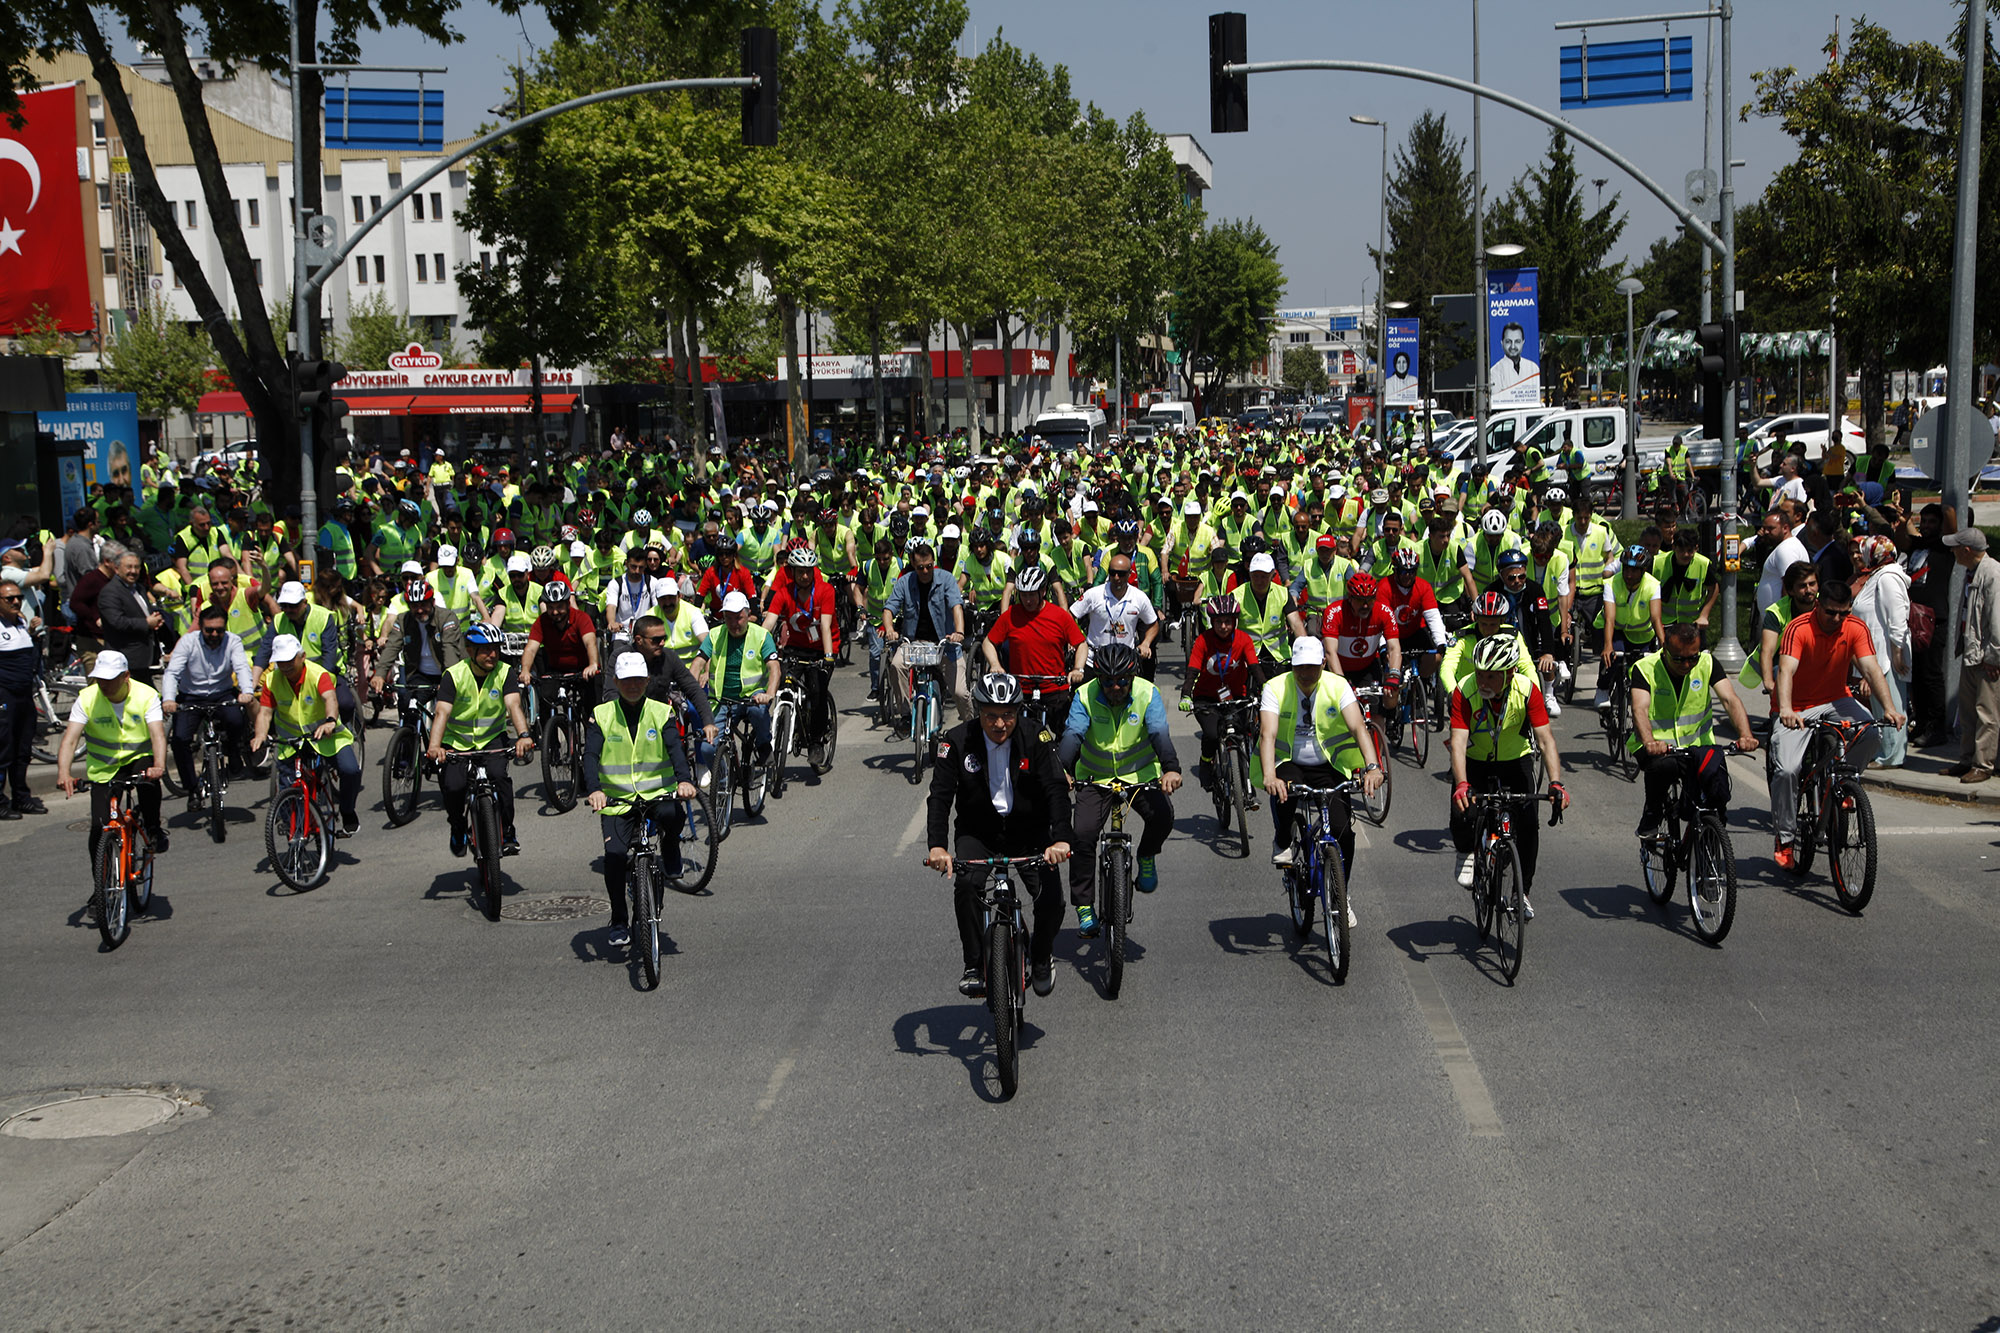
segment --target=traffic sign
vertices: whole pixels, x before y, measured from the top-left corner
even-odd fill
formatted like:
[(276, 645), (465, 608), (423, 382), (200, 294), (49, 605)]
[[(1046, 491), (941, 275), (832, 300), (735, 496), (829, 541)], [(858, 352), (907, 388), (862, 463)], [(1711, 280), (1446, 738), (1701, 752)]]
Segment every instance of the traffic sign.
[(1589, 45), (1587, 35), (1582, 45), (1560, 47), (1559, 94), (1562, 109), (1604, 106), (1625, 106), (1692, 100), (1692, 37), (1681, 36)]
[[(1942, 485), (1947, 480), (1939, 475), (1938, 456), (1944, 442), (1946, 409), (1941, 406), (1931, 408), (1920, 417), (1911, 432), (1910, 449), (1913, 465), (1931, 480)], [(1995, 449), (1995, 438), (1986, 417), (1975, 413), (1971, 433), (1971, 456), (1966, 463), (1965, 474), (1967, 478), (1976, 477), (1991, 460)], [(1974, 409), (1967, 403), (1962, 409), (1971, 413)]]

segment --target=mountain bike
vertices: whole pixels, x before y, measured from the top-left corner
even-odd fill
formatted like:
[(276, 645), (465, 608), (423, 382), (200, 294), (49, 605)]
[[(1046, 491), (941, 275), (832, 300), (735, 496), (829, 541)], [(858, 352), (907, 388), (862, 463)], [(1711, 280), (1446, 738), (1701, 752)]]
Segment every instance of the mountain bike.
[(217, 703), (183, 703), (179, 705), (180, 710), (193, 713), (198, 719), (193, 740), (199, 747), (201, 758), (199, 786), (192, 795), (191, 812), (203, 812), (212, 841), (220, 844), (226, 840), (226, 827), (223, 815), (223, 798), (226, 793), (224, 739), (219, 719), (225, 705)]
[(1029, 874), (1046, 864), (1040, 856), (1024, 858), (991, 858), (958, 860), (957, 867), (987, 868), (989, 874), (980, 894), (985, 945), (986, 1001), (993, 1018), (995, 1059), (1003, 1100), (1013, 1096), (1019, 1085), (1018, 1049), (1027, 992), (1029, 968), (1027, 952), (1028, 931), (1024, 923), (1021, 897), (1008, 873), (1013, 869)]
[(762, 814), (768, 792), (768, 770), (776, 760), (775, 745), (771, 757), (761, 764), (756, 760), (754, 730), (747, 708), (755, 705), (749, 695), (721, 699), (713, 711), (718, 734), (711, 762), (710, 790), (721, 835), (725, 839), (734, 826), (734, 806), (740, 796), (744, 818), (756, 818)]
[(1233, 826), (1241, 857), (1248, 857), (1252, 848), (1247, 816), (1261, 804), (1250, 781), (1251, 758), (1256, 741), (1255, 732), (1258, 702), (1255, 698), (1221, 699), (1216, 704), (1218, 711), (1218, 740), (1210, 787), (1218, 828), (1218, 842)]
[(839, 574), (829, 578), (835, 597), (838, 649), (833, 658), (841, 665), (851, 665), (860, 612), (853, 603), (851, 593), (853, 579), (848, 574)]
[(1387, 762), (1389, 751), (1388, 739), (1381, 718), (1387, 710), (1387, 687), (1370, 685), (1356, 690), (1374, 749), (1382, 780), (1373, 794), (1364, 796), (1363, 813), (1370, 821), (1379, 827), (1384, 825), (1391, 806), (1393, 793), (1392, 772)]
[[(1726, 811), (1712, 806), (1703, 795), (1696, 798), (1691, 819), (1683, 826), (1680, 815), (1682, 780), (1677, 774), (1665, 791), (1666, 814), (1655, 837), (1640, 840), (1641, 869), (1647, 890), (1653, 901), (1664, 907), (1673, 897), (1676, 873), (1684, 867), (1688, 872), (1688, 892), (1694, 930), (1706, 943), (1719, 944), (1731, 928), (1736, 903), (1737, 881), (1733, 846), (1728, 832)], [(1711, 747), (1672, 747), (1667, 756), (1685, 756)], [(1731, 754), (1740, 752), (1735, 743), (1712, 748)]]
[(781, 664), (780, 685), (771, 707), (772, 747), (770, 798), (781, 799), (787, 784), (785, 759), (794, 754), (803, 754), (816, 773), (823, 774), (830, 770), (838, 736), (838, 714), (829, 692), (826, 706), (827, 720), (818, 735), (809, 735), (810, 691), (807, 684), (807, 672), (831, 671), (831, 661), (821, 655), (785, 649), (779, 653)]
[[(1019, 727), (1038, 736), (1045, 743), (1056, 741), (1066, 727), (1068, 710), (1072, 697), (1068, 675), (1050, 676), (1017, 674), (1015, 678), (1024, 692)], [(1060, 716), (1051, 717), (1048, 710), (1052, 704), (1061, 710)]]
[(383, 763), (383, 799), (385, 814), (392, 826), (404, 826), (415, 819), (423, 780), (427, 777), (435, 780), (438, 773), (436, 764), (426, 756), (433, 704), (437, 686), (403, 687), (398, 723), (389, 741)]
[(513, 745), (470, 751), (447, 751), (448, 760), (464, 760), (469, 766), (467, 809), (470, 846), (477, 870), (474, 893), (488, 921), (498, 921), (502, 904), (502, 859), (505, 832), (500, 812), (499, 779), (494, 770), (501, 769), (516, 756)]
[[(1427, 768), (1430, 740), (1430, 691), (1436, 686), (1415, 666), (1406, 664), (1401, 677), (1401, 687), (1396, 708), (1382, 722), (1391, 747), (1402, 749), (1406, 740), (1409, 752), (1419, 770)], [(1387, 752), (1380, 757), (1386, 770)]]
[(548, 678), (550, 698), (541, 729), (541, 764), (545, 797), (552, 808), (565, 814), (577, 804), (582, 783), (582, 743), (585, 709), (583, 678), (580, 674), (563, 674)]
[(1476, 814), (1474, 902), (1476, 922), (1480, 940), (1492, 939), (1502, 974), (1511, 985), (1519, 973), (1523, 956), (1527, 921), (1525, 884), (1514, 829), (1515, 810), (1528, 810), (1546, 800), (1552, 805), (1551, 826), (1561, 821), (1561, 803), (1536, 792), (1487, 792), (1472, 796)]
[(1878, 855), (1876, 827), (1871, 801), (1862, 784), (1859, 769), (1847, 760), (1849, 750), (1862, 731), (1877, 724), (1831, 716), (1806, 720), (1805, 727), (1813, 732), (1797, 780), (1795, 875), (1802, 878), (1810, 872), (1816, 843), (1823, 835), (1829, 859), (1829, 874), (1839, 903), (1851, 913), (1859, 916), (1875, 890)]
[(1615, 770), (1629, 782), (1635, 778), (1638, 772), (1636, 755), (1627, 748), (1626, 739), (1632, 728), (1628, 676), (1633, 654), (1615, 648), (1608, 666), (1603, 669), (1612, 675), (1606, 707), (1602, 710), (1603, 732), (1609, 755)]
[(646, 991), (657, 988), (661, 967), (660, 923), (661, 898), (668, 878), (664, 869), (663, 832), (655, 808), (663, 802), (642, 801), (624, 815), (628, 838), (628, 866), (626, 878), (632, 948), (640, 964)]
[(1118, 999), (1124, 974), (1127, 935), (1132, 914), (1133, 875), (1135, 870), (1134, 839), (1124, 829), (1125, 814), (1133, 798), (1142, 791), (1158, 790), (1158, 782), (1131, 783), (1115, 779), (1087, 784), (1113, 797), (1104, 831), (1100, 834), (1097, 851), (1096, 879), (1106, 972), (1105, 998)]
[(148, 779), (129, 777), (109, 781), (110, 801), (94, 861), (92, 902), (105, 952), (116, 949), (129, 936), (131, 915), (147, 911), (153, 891), (154, 857), (150, 839), (144, 828), (134, 790)]
[(1322, 938), (1334, 984), (1344, 984), (1351, 965), (1347, 867), (1327, 809), (1333, 800), (1345, 800), (1363, 784), (1350, 780), (1324, 789), (1297, 783), (1289, 784), (1289, 793), (1295, 803), (1291, 863), (1283, 869), (1282, 876), (1295, 933), (1303, 939), (1311, 934), (1316, 914), (1321, 923)]
[[(273, 770), (279, 789), (266, 814), (265, 837), (268, 858), (274, 872), (286, 886), (299, 893), (317, 888), (330, 877), (336, 825), (334, 786), (338, 779), (331, 762), (300, 737), (280, 740), (274, 748)], [(291, 777), (284, 776), (286, 763), (291, 764)]]

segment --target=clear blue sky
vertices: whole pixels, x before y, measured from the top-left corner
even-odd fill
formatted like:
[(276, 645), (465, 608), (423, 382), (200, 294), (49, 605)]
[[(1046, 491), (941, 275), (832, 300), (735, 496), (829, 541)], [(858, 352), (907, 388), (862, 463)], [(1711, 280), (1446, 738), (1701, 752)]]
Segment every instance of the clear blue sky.
[[(1367, 249), (1377, 237), (1381, 132), (1349, 124), (1351, 112), (1389, 121), (1392, 150), (1426, 108), (1444, 111), (1457, 134), (1470, 137), (1471, 98), (1435, 86), (1375, 76), (1296, 71), (1251, 79), (1249, 134), (1220, 136), (1207, 133), (1206, 13), (1232, 3), (1248, 15), (1249, 59), (1342, 58), (1408, 65), (1470, 78), (1472, 0), (1407, 0), (1392, 6), (1358, 0), (1218, 0), (1217, 4), (1166, 0), (972, 0), (974, 35), (982, 45), (1000, 24), (1008, 41), (1070, 69), (1076, 94), (1121, 118), (1140, 109), (1159, 132), (1193, 132), (1215, 161), (1215, 182), (1206, 202), (1212, 217), (1254, 216), (1279, 245), (1291, 306), (1355, 303), (1374, 279)], [(1557, 49), (1577, 36), (1552, 30), (1555, 21), (1699, 9), (1700, 5), (1646, 0), (1486, 0), (1481, 4), (1482, 74), (1488, 84), (1545, 107), (1556, 107)], [(468, 134), (506, 93), (506, 66), (551, 35), (537, 15), (519, 24), (476, 0), (458, 14), (466, 42), (443, 49), (402, 36), (376, 39), (364, 54), (383, 63), (446, 64), (447, 133)], [(1605, 139), (1676, 193), (1686, 172), (1701, 165), (1704, 25), (1682, 23), (1673, 30), (1696, 39), (1694, 103), (1572, 112), (1579, 126)], [(1735, 25), (1736, 105), (1750, 101), (1754, 72), (1786, 65), (1808, 68), (1823, 63), (1825, 40), (1854, 13), (1812, 0), (1739, 0)], [(1546, 150), (1547, 128), (1513, 111), (1489, 106), (1483, 124), (1486, 189), (1494, 198)], [(1630, 218), (1622, 250), (1636, 257), (1675, 224), (1667, 209), (1588, 150), (1579, 152), (1584, 178), (1610, 177), (1604, 194), (1622, 193)], [(1736, 128), (1738, 199), (1754, 199), (1774, 169), (1792, 156), (1791, 142), (1774, 123), (1753, 118)], [(1904, 40), (1945, 41), (1958, 16), (1954, 0), (1897, 0), (1872, 17)], [(1592, 42), (1658, 35), (1659, 27), (1593, 30)]]

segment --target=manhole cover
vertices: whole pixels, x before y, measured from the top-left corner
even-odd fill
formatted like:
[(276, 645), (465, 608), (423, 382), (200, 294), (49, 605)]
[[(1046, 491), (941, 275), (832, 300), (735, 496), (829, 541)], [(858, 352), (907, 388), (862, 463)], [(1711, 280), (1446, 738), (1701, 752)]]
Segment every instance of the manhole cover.
[(66, 824), (67, 831), (81, 833), (90, 831), (91, 826), (88, 821), (77, 821)]
[(28, 1139), (70, 1139), (121, 1135), (149, 1128), (173, 1118), (181, 1108), (176, 1099), (154, 1093), (132, 1092), (85, 1096), (49, 1103), (19, 1112), (0, 1124), (0, 1133)]
[(579, 895), (559, 895), (507, 903), (502, 906), (501, 917), (512, 920), (539, 923), (567, 922), (609, 914), (608, 900), (599, 897)]

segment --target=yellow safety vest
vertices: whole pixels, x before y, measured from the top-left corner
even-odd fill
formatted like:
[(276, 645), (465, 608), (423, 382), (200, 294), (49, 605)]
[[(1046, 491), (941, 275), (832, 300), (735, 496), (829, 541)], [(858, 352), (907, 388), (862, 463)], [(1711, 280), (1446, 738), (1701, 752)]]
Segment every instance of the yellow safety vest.
[(620, 699), (615, 698), (598, 706), (591, 714), (603, 738), (599, 762), (600, 789), (607, 798), (603, 814), (620, 815), (629, 812), (634, 805), (669, 795), (675, 784), (668, 744), (676, 724), (674, 711), (666, 702), (645, 698), (635, 727), (628, 726)]
[[(1344, 704), (1354, 697), (1346, 679), (1331, 672), (1323, 672), (1312, 702), (1312, 720), (1316, 742), (1331, 767), (1349, 775), (1364, 765), (1359, 743), (1348, 729), (1344, 715)], [(1274, 680), (1280, 691), (1273, 750), (1274, 764), (1281, 766), (1292, 757), (1299, 702), (1296, 674), (1288, 671)], [(1262, 785), (1261, 747), (1255, 747), (1251, 755), (1251, 783)]]
[(1467, 703), (1473, 711), (1467, 749), (1467, 759), (1481, 761), (1503, 761), (1516, 760), (1527, 754), (1533, 738), (1528, 712), (1530, 693), (1536, 686), (1516, 672), (1510, 679), (1506, 698), (1497, 709), (1488, 705), (1475, 689), (1465, 693)]
[[(1672, 746), (1713, 745), (1712, 696), (1714, 665), (1711, 653), (1704, 651), (1683, 680), (1677, 685), (1661, 650), (1640, 657), (1633, 666), (1636, 676), (1632, 684), (1649, 692), (1647, 715), (1651, 724), (1654, 739)], [(1628, 751), (1636, 753), (1642, 748), (1636, 727), (1626, 737)]]
[(146, 716), (159, 702), (158, 692), (137, 680), (128, 680), (127, 695), (122, 703), (111, 700), (96, 683), (88, 685), (77, 695), (77, 707), (86, 715), (82, 736), (85, 747), (88, 780), (93, 783), (107, 783), (129, 764), (152, 757), (151, 732)]
[(767, 646), (771, 638), (760, 624), (747, 624), (743, 638), (736, 641), (740, 646), (734, 673), (730, 672), (731, 639), (726, 626), (717, 626), (701, 641), (700, 652), (711, 662), (710, 691), (713, 700), (748, 697), (763, 689), (766, 675)]
[(482, 681), (469, 659), (455, 664), (445, 673), (457, 692), (442, 738), (443, 747), (454, 750), (475, 750), (491, 748), (501, 737), (508, 722), (503, 693), (509, 670), (505, 664), (496, 663), (494, 668)]
[(1123, 709), (1116, 708), (1102, 696), (1102, 681), (1094, 680), (1081, 687), (1077, 697), (1087, 711), (1088, 721), (1076, 762), (1075, 776), (1079, 782), (1101, 782), (1115, 777), (1131, 783), (1151, 782), (1160, 776), (1162, 770), (1144, 726), (1146, 712), (1157, 691), (1153, 683), (1140, 677), (1131, 678), (1131, 695)]
[(1254, 589), (1246, 582), (1238, 585), (1233, 594), (1240, 610), (1240, 627), (1261, 649), (1267, 649), (1277, 661), (1287, 662), (1291, 661), (1291, 640), (1283, 615), (1288, 593), (1273, 580), (1262, 605), (1258, 606), (1254, 599)]
[[(298, 690), (294, 691), (280, 667), (275, 664), (267, 668), (263, 683), (270, 691), (273, 701), (272, 735), (281, 740), (304, 740), (325, 718), (321, 697), (332, 684), (332, 675), (313, 662), (307, 660)], [(332, 757), (351, 741), (351, 734), (336, 718), (337, 726), (327, 737), (308, 742), (321, 756)]]

